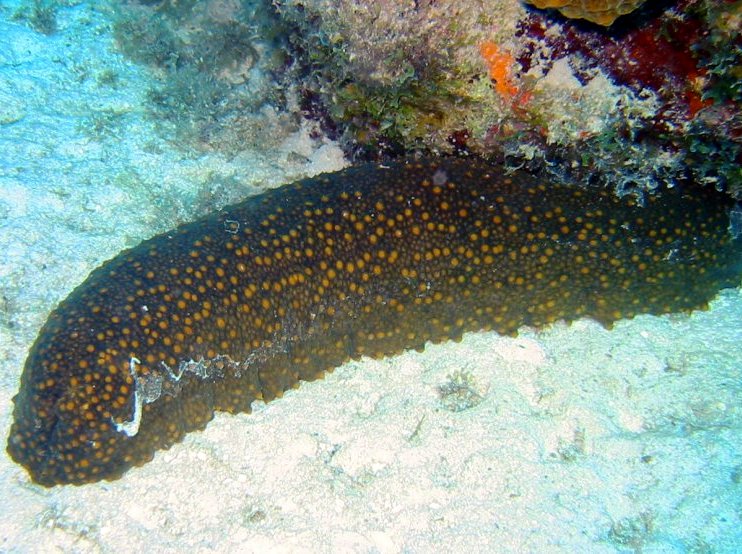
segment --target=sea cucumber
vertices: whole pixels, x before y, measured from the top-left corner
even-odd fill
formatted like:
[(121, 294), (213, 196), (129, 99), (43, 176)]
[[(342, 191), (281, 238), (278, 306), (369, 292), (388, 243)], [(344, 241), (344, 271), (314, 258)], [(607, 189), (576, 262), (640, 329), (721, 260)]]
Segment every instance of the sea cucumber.
[(208, 423), (215, 411), (248, 412), (254, 399), (271, 400), (304, 380), (312, 380), (352, 357), (389, 355), (485, 328), (513, 335), (522, 325), (542, 326), (554, 321), (590, 316), (605, 324), (640, 313), (661, 313), (702, 308), (721, 287), (738, 285), (740, 272), (740, 243), (728, 233), (730, 200), (714, 191), (697, 187), (676, 187), (640, 201), (630, 197), (618, 198), (607, 191), (552, 184), (525, 172), (510, 173), (477, 159), (447, 158), (359, 166), (305, 180), (264, 193), (141, 243), (100, 266), (53, 311), (28, 355), (16, 402), (7, 451), (40, 485), (77, 484), (115, 478)]

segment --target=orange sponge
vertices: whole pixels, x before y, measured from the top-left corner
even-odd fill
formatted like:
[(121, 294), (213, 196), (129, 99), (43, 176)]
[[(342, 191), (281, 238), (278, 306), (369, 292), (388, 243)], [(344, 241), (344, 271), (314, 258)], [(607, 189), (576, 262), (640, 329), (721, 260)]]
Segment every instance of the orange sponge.
[(509, 99), (516, 95), (518, 88), (513, 82), (512, 73), (512, 68), (514, 61), (513, 56), (508, 52), (503, 50), (496, 44), (490, 41), (486, 41), (480, 45), (480, 53), (487, 63), (489, 68), (489, 76), (495, 83), (495, 89), (503, 99)]

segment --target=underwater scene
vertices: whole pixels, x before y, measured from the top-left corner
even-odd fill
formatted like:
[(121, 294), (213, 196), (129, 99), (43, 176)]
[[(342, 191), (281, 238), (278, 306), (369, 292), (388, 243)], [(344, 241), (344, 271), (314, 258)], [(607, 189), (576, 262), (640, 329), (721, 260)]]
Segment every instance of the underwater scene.
[(0, 459), (0, 552), (446, 552), (735, 553), (742, 547), (742, 0), (18, 0), (0, 2), (0, 411), (5, 448)]

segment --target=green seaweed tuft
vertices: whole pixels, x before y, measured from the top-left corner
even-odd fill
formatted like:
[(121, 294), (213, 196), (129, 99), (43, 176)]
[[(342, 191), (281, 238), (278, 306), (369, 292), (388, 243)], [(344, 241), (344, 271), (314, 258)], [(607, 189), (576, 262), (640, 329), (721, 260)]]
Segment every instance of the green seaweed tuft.
[(447, 376), (447, 381), (438, 387), (438, 392), (442, 406), (447, 410), (454, 412), (461, 412), (476, 406), (481, 403), (484, 398), (484, 393), (480, 392), (480, 388), (474, 376), (471, 372), (464, 370), (458, 370)]
[(13, 14), (12, 19), (23, 22), (35, 31), (45, 35), (52, 35), (56, 33), (58, 29), (57, 16), (58, 9), (61, 7), (59, 2), (51, 0), (34, 0), (31, 2), (23, 2)]

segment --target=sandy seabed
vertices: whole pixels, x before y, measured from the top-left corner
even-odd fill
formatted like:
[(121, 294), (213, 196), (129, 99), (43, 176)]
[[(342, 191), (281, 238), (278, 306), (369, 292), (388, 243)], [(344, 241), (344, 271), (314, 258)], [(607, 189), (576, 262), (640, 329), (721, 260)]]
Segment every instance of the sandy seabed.
[[(606, 330), (590, 320), (538, 330), (524, 329), (516, 339), (485, 333), (467, 334), (462, 342), (434, 346), (381, 361), (351, 362), (267, 405), (257, 404), (252, 415), (217, 415), (209, 426), (115, 482), (47, 489), (32, 484), (24, 469), (0, 455), (0, 550), (10, 552), (266, 552), (736, 552), (742, 547), (742, 295), (739, 289), (722, 292), (708, 311), (662, 317), (641, 316)], [(161, 138), (142, 109), (149, 76), (116, 54), (106, 21), (85, 3), (62, 11), (56, 34), (44, 36), (11, 19), (15, 3), (0, 5), (0, 318), (0, 422), (6, 439), (25, 355), (50, 310), (97, 265), (123, 249), (192, 217), (205, 198), (242, 196), (307, 175), (343, 167), (342, 154), (334, 144), (313, 139), (303, 127), (271, 153), (247, 151), (230, 160), (215, 154), (184, 155)], [(451, 398), (440, 391), (464, 374), (466, 409), (454, 412)], [(117, 73), (117, 86), (103, 86), (99, 75)]]

